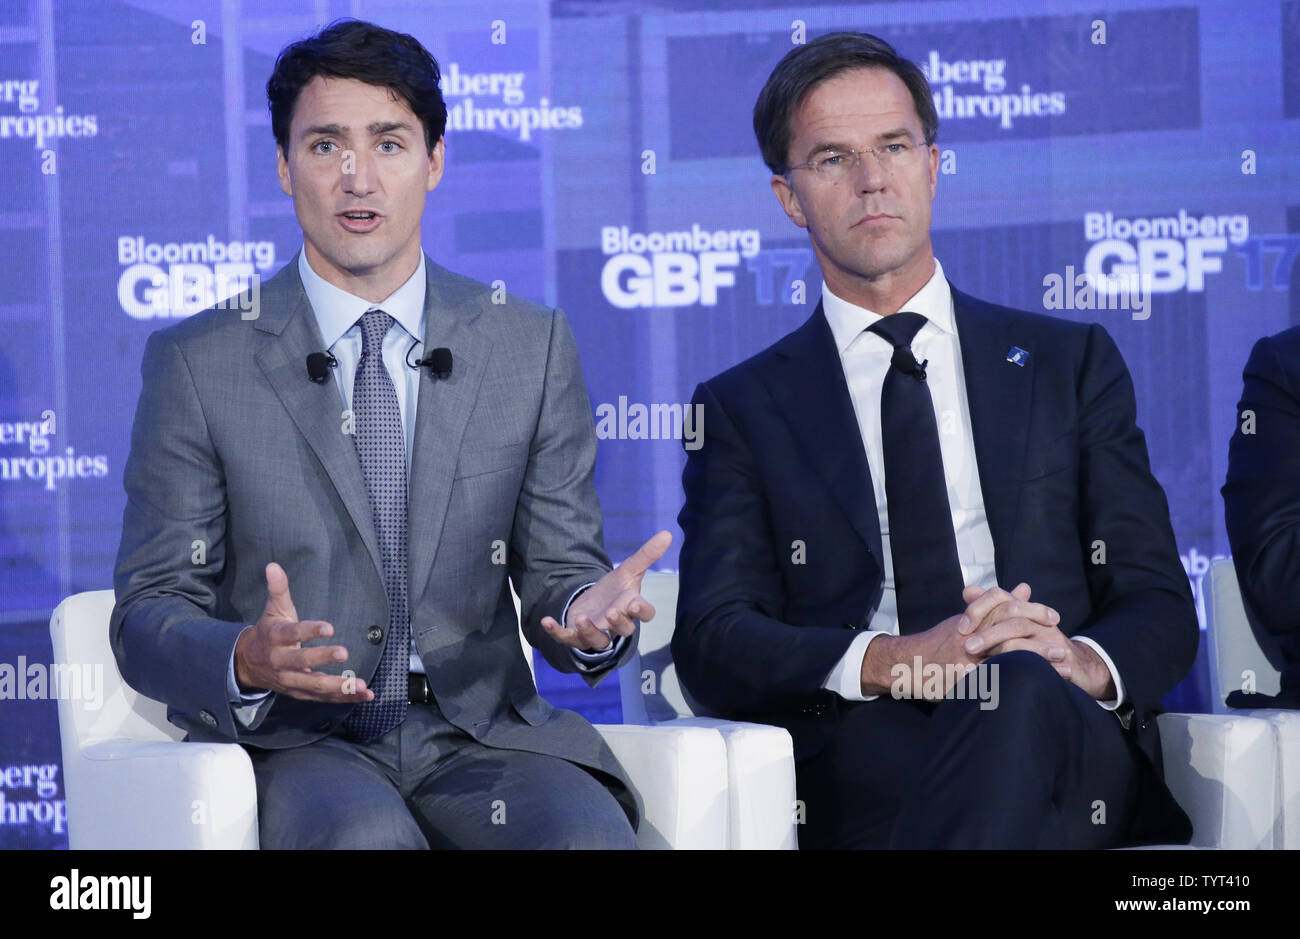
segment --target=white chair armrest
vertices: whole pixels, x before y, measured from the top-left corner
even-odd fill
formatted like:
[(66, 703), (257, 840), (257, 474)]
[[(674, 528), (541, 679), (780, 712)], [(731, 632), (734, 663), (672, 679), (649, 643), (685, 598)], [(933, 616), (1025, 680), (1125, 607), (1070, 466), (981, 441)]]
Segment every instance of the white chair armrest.
[(1252, 717), (1267, 722), (1273, 732), (1277, 766), (1275, 797), (1276, 816), (1273, 847), (1281, 849), (1300, 849), (1300, 711), (1274, 708), (1251, 710), (1231, 710), (1232, 715)]
[(778, 726), (705, 717), (687, 717), (656, 723), (660, 727), (703, 727), (717, 730), (726, 742), (729, 796), (728, 847), (732, 849), (796, 849), (797, 843), (795, 773), (792, 738), (786, 729)]
[(625, 770), (643, 805), (643, 817), (638, 833), (638, 843), (641, 848), (722, 849), (727, 845), (727, 752), (722, 735), (712, 728), (687, 726), (594, 725)]
[(135, 741), (117, 737), (83, 748), (64, 769), (69, 811), (69, 843), (71, 849), (256, 849), (258, 845), (256, 784), (248, 753), (238, 744), (161, 741)]
[(1277, 764), (1273, 732), (1268, 722), (1251, 717), (1210, 714), (1163, 714), (1158, 717), (1165, 779), (1169, 790), (1193, 822), (1193, 846), (1235, 849), (1274, 848), (1274, 824), (1277, 811), (1275, 795)]

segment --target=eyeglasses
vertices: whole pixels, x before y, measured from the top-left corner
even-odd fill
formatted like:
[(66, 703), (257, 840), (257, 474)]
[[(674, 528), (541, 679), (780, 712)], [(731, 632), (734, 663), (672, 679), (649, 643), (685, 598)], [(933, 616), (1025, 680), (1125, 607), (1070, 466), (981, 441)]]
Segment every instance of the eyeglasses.
[(847, 177), (858, 169), (863, 154), (873, 154), (882, 169), (887, 173), (904, 164), (921, 148), (910, 138), (894, 141), (877, 148), (871, 147), (860, 150), (832, 148), (822, 151), (816, 159), (787, 168), (787, 173), (796, 169), (811, 169), (818, 177), (831, 182)]

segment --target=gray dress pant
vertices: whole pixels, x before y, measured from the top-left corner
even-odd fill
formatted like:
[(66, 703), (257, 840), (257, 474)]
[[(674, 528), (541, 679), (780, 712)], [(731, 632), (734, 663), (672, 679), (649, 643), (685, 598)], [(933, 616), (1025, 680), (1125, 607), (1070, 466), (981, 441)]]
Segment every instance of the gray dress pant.
[(303, 747), (275, 750), (248, 748), (257, 781), (260, 847), (268, 849), (425, 849), (429, 848), (506, 849), (548, 848), (636, 849), (636, 836), (621, 806), (595, 775), (578, 765), (553, 756), (486, 747), (447, 721), (434, 704), (411, 704), (405, 721), (381, 737), (364, 745), (334, 734)]

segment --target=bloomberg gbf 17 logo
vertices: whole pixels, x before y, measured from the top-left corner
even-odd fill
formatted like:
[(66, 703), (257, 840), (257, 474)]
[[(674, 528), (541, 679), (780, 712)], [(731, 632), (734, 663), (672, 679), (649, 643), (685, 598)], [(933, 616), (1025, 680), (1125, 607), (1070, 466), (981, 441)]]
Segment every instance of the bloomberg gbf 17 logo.
[(205, 241), (156, 243), (147, 241), (141, 236), (122, 236), (117, 239), (117, 260), (123, 269), (118, 282), (118, 300), (124, 312), (137, 319), (186, 317), (212, 306), (226, 303), (241, 310), (244, 319), (257, 319), (261, 275), (275, 262), (275, 245), (269, 241), (222, 241), (209, 234)]
[(1203, 292), (1206, 275), (1223, 271), (1222, 255), (1227, 252), (1229, 243), (1241, 247), (1249, 237), (1249, 218), (1246, 214), (1194, 215), (1181, 208), (1174, 214), (1145, 217), (1117, 217), (1111, 212), (1086, 212), (1084, 218), (1085, 239), (1090, 243), (1084, 262), (1085, 272), (1090, 278), (1137, 278), (1151, 293)]
[(689, 229), (647, 233), (630, 231), (628, 226), (606, 226), (601, 229), (601, 251), (607, 258), (601, 276), (602, 291), (608, 302), (623, 309), (717, 305), (719, 288), (734, 287), (741, 258), (752, 259), (760, 252), (760, 237), (757, 229), (707, 230), (694, 222)]

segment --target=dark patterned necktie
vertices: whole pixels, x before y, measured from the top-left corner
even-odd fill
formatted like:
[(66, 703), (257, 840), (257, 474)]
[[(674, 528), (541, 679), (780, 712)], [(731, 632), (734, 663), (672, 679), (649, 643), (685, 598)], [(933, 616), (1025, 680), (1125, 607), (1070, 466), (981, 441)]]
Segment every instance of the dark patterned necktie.
[(363, 348), (354, 381), (352, 401), (354, 436), (379, 544), (388, 601), (388, 629), (383, 653), (370, 687), (375, 695), (374, 701), (358, 703), (344, 723), (353, 738), (365, 743), (386, 733), (405, 719), (407, 709), (410, 632), (407, 589), (407, 480), (404, 433), (396, 393), (382, 358), (382, 341), (395, 320), (381, 310), (371, 310), (361, 318)]
[(963, 583), (948, 497), (936, 420), (931, 394), (909, 346), (927, 319), (919, 313), (900, 312), (882, 318), (869, 329), (893, 344), (895, 353), (881, 391), (881, 421), (888, 524), (900, 634), (921, 632), (964, 610)]

